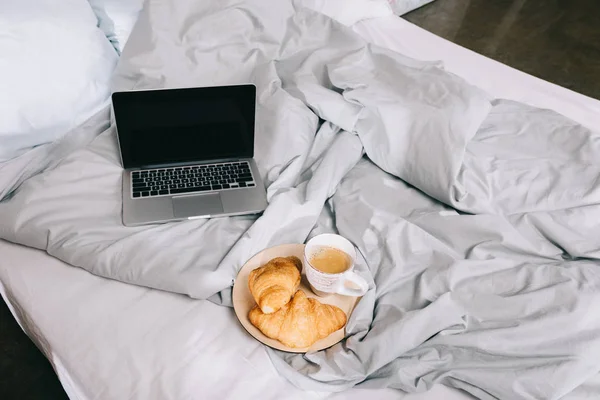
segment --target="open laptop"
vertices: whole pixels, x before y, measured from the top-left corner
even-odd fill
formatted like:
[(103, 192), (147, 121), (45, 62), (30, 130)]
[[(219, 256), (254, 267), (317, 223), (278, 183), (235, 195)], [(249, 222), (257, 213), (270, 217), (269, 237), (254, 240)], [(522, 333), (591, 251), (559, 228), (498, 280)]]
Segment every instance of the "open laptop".
[(256, 89), (253, 84), (232, 86), (113, 92), (112, 101), (123, 168), (123, 223), (128, 226), (179, 220), (258, 213), (267, 208), (266, 192), (253, 159), (254, 141)]

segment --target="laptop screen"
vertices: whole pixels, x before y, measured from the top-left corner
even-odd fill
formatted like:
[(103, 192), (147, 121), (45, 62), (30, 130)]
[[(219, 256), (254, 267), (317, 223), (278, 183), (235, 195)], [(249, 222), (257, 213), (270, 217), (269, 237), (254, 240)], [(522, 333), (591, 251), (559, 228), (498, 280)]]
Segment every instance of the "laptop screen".
[(234, 86), (116, 92), (112, 94), (113, 107), (124, 168), (134, 168), (182, 164), (232, 158), (248, 158), (253, 157), (256, 90), (254, 85), (240, 85)]

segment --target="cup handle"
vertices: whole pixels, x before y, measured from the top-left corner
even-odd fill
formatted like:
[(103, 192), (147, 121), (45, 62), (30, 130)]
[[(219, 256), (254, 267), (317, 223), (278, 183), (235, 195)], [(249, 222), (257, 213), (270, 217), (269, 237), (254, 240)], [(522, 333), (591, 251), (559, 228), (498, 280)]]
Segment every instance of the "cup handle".
[[(368, 285), (367, 281), (351, 270), (344, 275), (344, 280), (342, 284), (337, 291), (338, 294), (349, 296), (358, 297), (362, 296), (366, 294), (368, 290)], [(345, 287), (345, 282), (347, 281), (352, 282), (360, 288), (358, 289)]]

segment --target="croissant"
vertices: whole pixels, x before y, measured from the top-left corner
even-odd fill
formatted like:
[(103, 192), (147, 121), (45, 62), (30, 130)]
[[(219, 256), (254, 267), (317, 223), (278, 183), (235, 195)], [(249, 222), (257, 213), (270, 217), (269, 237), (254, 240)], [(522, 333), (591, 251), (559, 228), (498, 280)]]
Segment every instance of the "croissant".
[(292, 296), (299, 286), (301, 278), (302, 263), (300, 259), (294, 256), (288, 257), (280, 257), (272, 259), (265, 265), (250, 272), (248, 283), (249, 289), (256, 302), (264, 314), (274, 313), (289, 302)]
[(315, 299), (308, 298), (303, 291), (298, 290), (290, 302), (273, 314), (265, 314), (256, 306), (250, 311), (248, 316), (251, 323), (268, 337), (279, 341), (288, 347), (297, 348), (309, 347), (317, 341), (326, 337), (346, 325), (346, 314), (338, 307), (321, 303)]

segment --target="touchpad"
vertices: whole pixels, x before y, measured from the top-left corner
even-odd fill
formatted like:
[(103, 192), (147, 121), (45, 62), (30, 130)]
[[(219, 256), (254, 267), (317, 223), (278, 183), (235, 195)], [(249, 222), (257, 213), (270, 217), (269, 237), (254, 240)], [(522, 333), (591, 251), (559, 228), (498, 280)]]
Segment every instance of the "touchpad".
[(174, 216), (176, 218), (182, 218), (214, 215), (223, 213), (223, 209), (219, 193), (210, 193), (212, 194), (193, 195), (177, 197), (172, 197)]

